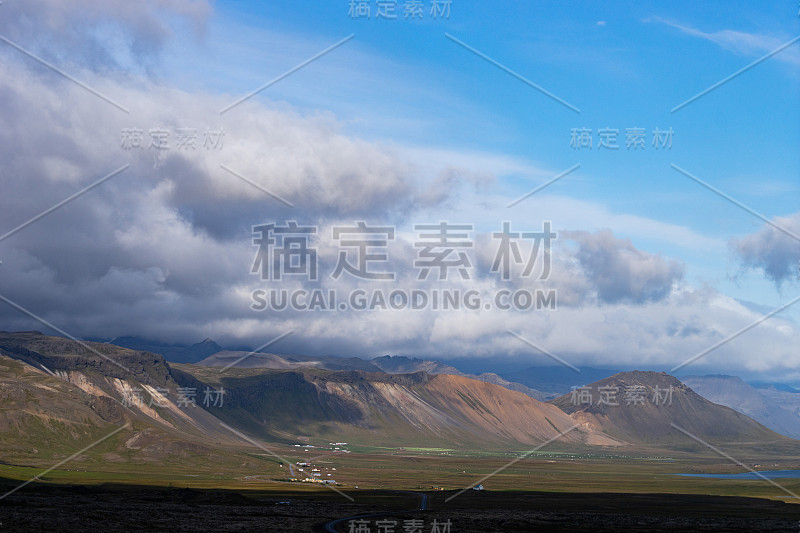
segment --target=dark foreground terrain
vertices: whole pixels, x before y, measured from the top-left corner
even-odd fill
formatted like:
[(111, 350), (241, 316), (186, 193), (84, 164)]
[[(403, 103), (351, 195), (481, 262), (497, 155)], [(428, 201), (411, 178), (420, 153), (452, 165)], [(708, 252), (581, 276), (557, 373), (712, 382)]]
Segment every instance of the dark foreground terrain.
[[(532, 492), (467, 492), (448, 502), (444, 501), (456, 492), (428, 492), (427, 511), (419, 511), (422, 494), (387, 491), (349, 491), (354, 503), (333, 492), (283, 492), (257, 491), (247, 492), (116, 485), (86, 486), (68, 486), (32, 484), (0, 501), (0, 531), (116, 532), (121, 531), (262, 531), (301, 532), (322, 531), (335, 520), (364, 515), (361, 532), (404, 532), (413, 519), (420, 528), (407, 530), (423, 533), (565, 531), (800, 531), (800, 505), (753, 498), (663, 494), (612, 494)], [(330, 530), (350, 532), (348, 520), (344, 520)], [(15, 486), (15, 481), (1, 480), (0, 487), (5, 491)], [(395, 524), (394, 529), (377, 527), (382, 519), (385, 526)]]

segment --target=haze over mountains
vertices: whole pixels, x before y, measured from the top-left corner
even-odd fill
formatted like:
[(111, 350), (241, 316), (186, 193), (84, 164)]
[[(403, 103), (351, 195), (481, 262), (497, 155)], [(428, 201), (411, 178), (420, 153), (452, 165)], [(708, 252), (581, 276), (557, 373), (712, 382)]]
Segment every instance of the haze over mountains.
[(162, 355), (166, 359), (171, 362), (182, 363), (195, 363), (213, 354), (223, 350), (221, 346), (211, 339), (205, 339), (204, 341), (189, 346), (169, 344), (135, 337), (125, 336), (127, 337), (118, 337), (110, 341), (109, 344), (140, 351), (146, 351)]
[(800, 394), (774, 388), (767, 388), (763, 389), (754, 387), (735, 376), (715, 375), (708, 376), (688, 376), (681, 380), (704, 397), (718, 404), (727, 406), (758, 421), (767, 427), (779, 433), (796, 438), (800, 438)]
[[(243, 359), (285, 367), (231, 367), (169, 363), (160, 355), (98, 343), (82, 343), (32, 332), (0, 334), (0, 362), (4, 395), (0, 408), (0, 425), (5, 434), (1, 460), (26, 461), (42, 448), (65, 449), (115, 428), (125, 428), (107, 445), (103, 456), (113, 462), (134, 456), (139, 461), (202, 461), (213, 463), (234, 461), (242, 442), (221, 424), (270, 443), (346, 441), (378, 446), (441, 446), (471, 449), (520, 448), (559, 438), (555, 446), (590, 447), (644, 446), (654, 448), (685, 446), (690, 441), (673, 424), (713, 443), (768, 443), (791, 446), (796, 442), (775, 433), (746, 416), (707, 400), (670, 375), (652, 372), (619, 373), (587, 386), (594, 391), (577, 404), (570, 393), (547, 404), (505, 387), (459, 375), (427, 372), (395, 373), (357, 369), (326, 369), (336, 361), (256, 354)], [(431, 363), (383, 357), (376, 362), (393, 370), (410, 369)], [(618, 406), (602, 405), (597, 390), (601, 387), (618, 387)], [(621, 392), (635, 386), (644, 388), (644, 400), (628, 406)], [(671, 390), (671, 403), (647, 401), (656, 390)], [(205, 392), (224, 391), (224, 402), (203, 402)], [(181, 399), (181, 390), (198, 393), (191, 406)], [(223, 363), (242, 354), (218, 352), (216, 362)], [(345, 366), (365, 363), (340, 359), (337, 363)]]
[(226, 366), (235, 362), (237, 367), (281, 369), (311, 367), (333, 370), (361, 370), (373, 372), (402, 373), (426, 372), (430, 374), (444, 374), (462, 376), (502, 386), (510, 390), (521, 392), (541, 401), (552, 400), (575, 386), (599, 379), (620, 371), (619, 369), (608, 369), (582, 368), (579, 375), (572, 370), (564, 367), (539, 367), (510, 371), (504, 376), (494, 372), (471, 373), (462, 371), (451, 365), (437, 361), (393, 355), (386, 355), (367, 360), (356, 357), (345, 358), (330, 356), (282, 355), (264, 353), (254, 354), (246, 350), (227, 350), (211, 339), (191, 345), (176, 345), (134, 337), (118, 337), (108, 343), (131, 349), (148, 351), (162, 355), (170, 362), (183, 363), (195, 363), (206, 366)]
[[(265, 353), (254, 354), (248, 350), (227, 350), (211, 339), (191, 345), (177, 345), (135, 337), (117, 337), (108, 343), (135, 350), (147, 351), (163, 355), (167, 361), (179, 363), (195, 363), (207, 366), (225, 366), (242, 359), (236, 366), (251, 368), (288, 368), (313, 367), (334, 370), (361, 370), (374, 372), (401, 373), (426, 372), (430, 374), (443, 374), (464, 376), (481, 381), (497, 384), (512, 390), (518, 391), (540, 400), (553, 399), (566, 392), (572, 387), (603, 378), (621, 370), (584, 367), (578, 375), (572, 370), (561, 366), (553, 367), (536, 367), (499, 372), (466, 372), (444, 362), (394, 355), (386, 355), (367, 360), (356, 357), (347, 358), (331, 356), (281, 355)], [(468, 362), (462, 361), (465, 365), (470, 366)]]
[(496, 374), (488, 373), (477, 375), (464, 373), (453, 367), (440, 362), (424, 360), (402, 356), (383, 356), (367, 361), (356, 357), (350, 358), (341, 358), (329, 356), (320, 357), (267, 354), (222, 350), (196, 363), (201, 366), (224, 367), (232, 365), (242, 368), (290, 369), (315, 368), (330, 370), (358, 370), (368, 372), (384, 372), (390, 374), (409, 374), (419, 372), (435, 375), (437, 374), (461, 376), (479, 381), (496, 384), (508, 389), (520, 392), (539, 400), (544, 401), (557, 397), (558, 393), (538, 391), (519, 383), (511, 382)]

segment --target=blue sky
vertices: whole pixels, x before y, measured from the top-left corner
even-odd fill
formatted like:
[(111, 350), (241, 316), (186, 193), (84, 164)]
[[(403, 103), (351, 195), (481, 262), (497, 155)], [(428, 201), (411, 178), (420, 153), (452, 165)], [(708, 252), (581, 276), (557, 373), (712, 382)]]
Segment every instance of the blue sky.
[[(370, 19), (349, 17), (349, 0), (308, 2), (220, 2), (165, 0), (134, 6), (122, 0), (81, 0), (69, 8), (57, 0), (5, 1), (0, 34), (19, 48), (0, 46), (0, 120), (14, 127), (0, 133), (1, 182), (8, 194), (0, 212), (0, 226), (11, 230), (123, 164), (131, 165), (124, 173), (0, 242), (0, 294), (31, 312), (0, 306), (4, 329), (41, 329), (33, 314), (77, 336), (100, 338), (133, 335), (189, 344), (210, 336), (225, 344), (257, 346), (292, 329), (275, 351), (370, 356), (392, 353), (417, 356), (518, 357), (540, 364), (553, 362), (508, 335), (509, 328), (578, 365), (668, 369), (798, 297), (799, 243), (675, 169), (682, 169), (791, 232), (800, 233), (800, 42), (796, 42), (678, 110), (674, 108), (800, 35), (797, 2), (579, 2), (483, 2), (452, 0), (449, 19), (433, 18), (426, 0), (422, 20), (404, 20), (404, 0), (397, 0), (397, 20), (376, 20), (377, 1), (372, 0)], [(444, 220), (474, 224), (477, 237), (499, 230), (504, 219), (533, 230), (549, 219), (559, 234), (551, 282), (559, 291), (559, 310), (549, 313), (253, 312), (251, 295), (263, 283), (252, 275), (252, 225), (291, 220), (320, 226), (320, 235), (329, 235), (331, 226), (360, 220), (397, 226), (398, 286), (413, 288), (413, 223)], [(800, 304), (720, 348), (703, 360), (710, 370), (800, 381)], [(123, 129), (224, 128), (224, 146), (217, 150), (129, 150), (119, 143)], [(220, 110), (348, 36), (339, 47), (225, 113)], [(285, 283), (280, 287), (354, 289), (356, 281), (327, 279), (314, 283)], [(644, 128), (645, 148), (629, 151), (624, 145), (628, 128)], [(618, 130), (617, 151), (598, 147), (600, 129)], [(91, 92), (19, 51), (27, 49), (85, 84)], [(592, 149), (571, 147), (572, 132), (591, 129)], [(500, 285), (483, 277), (457, 286), (492, 293)], [(578, 169), (509, 208), (510, 203), (578, 164)], [(337, 259), (331, 243), (320, 239), (320, 258), (326, 268)], [(651, 143), (654, 129), (674, 132), (670, 149)], [(554, 99), (491, 63), (501, 64), (550, 93)], [(478, 260), (490, 264), (490, 250), (476, 237)], [(247, 179), (290, 201), (292, 209), (250, 184)], [(97, 98), (97, 91), (125, 105), (127, 114)]]
[[(680, 240), (647, 234), (623, 225), (611, 228), (620, 235), (633, 237), (640, 248), (681, 258), (688, 263), (690, 280), (712, 284), (730, 295), (774, 307), (786, 299), (760, 276), (745, 274), (732, 281), (738, 270), (726, 248), (728, 239), (757, 230), (762, 222), (670, 168), (672, 162), (768, 217), (792, 215), (800, 202), (800, 45), (793, 45), (676, 112), (670, 110), (800, 34), (800, 19), (792, 2), (720, 2), (699, 6), (695, 2), (583, 3), (568, 8), (557, 2), (518, 3), (512, 6), (486, 2), (454, 1), (448, 20), (431, 18), (427, 1), (423, 20), (403, 20), (403, 1), (397, 3), (397, 20), (376, 19), (376, 3), (371, 1), (371, 18), (350, 18), (348, 1), (305, 4), (246, 2), (217, 4), (202, 42), (190, 34), (169, 50), (162, 75), (183, 85), (236, 95), (246, 93), (352, 33), (354, 39), (317, 62), (263, 92), (258, 98), (281, 102), (302, 113), (331, 112), (354, 135), (426, 148), (489, 154), (526, 163), (540, 172), (509, 171), (500, 175), (495, 190), (517, 197), (578, 162), (582, 168), (545, 192), (602, 205), (612, 213), (633, 215), (688, 229), (720, 245), (709, 255), (706, 242), (694, 247)], [(446, 32), (579, 108), (579, 115), (447, 39)], [(624, 148), (625, 129), (639, 127), (647, 130), (647, 148), (634, 153)], [(594, 144), (592, 150), (570, 148), (572, 128), (591, 128)], [(598, 129), (619, 129), (619, 151), (597, 149)], [(652, 129), (675, 130), (672, 149), (655, 150), (651, 145)]]

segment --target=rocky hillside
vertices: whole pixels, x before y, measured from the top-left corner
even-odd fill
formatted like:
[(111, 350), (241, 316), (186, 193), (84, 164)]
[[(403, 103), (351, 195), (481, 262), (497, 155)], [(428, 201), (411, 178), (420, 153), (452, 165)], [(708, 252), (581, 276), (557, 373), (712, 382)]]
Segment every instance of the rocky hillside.
[(750, 418), (727, 407), (715, 404), (699, 395), (676, 378), (665, 373), (636, 371), (619, 373), (573, 391), (551, 402), (568, 413), (585, 428), (602, 431), (615, 438), (631, 443), (641, 443), (655, 445), (667, 445), (692, 443), (692, 439), (671, 425), (673, 424), (708, 443), (750, 443), (789, 442), (789, 439), (775, 433)]
[(494, 373), (483, 373), (478, 375), (463, 373), (454, 367), (440, 362), (402, 356), (387, 356), (372, 359), (371, 362), (387, 373), (402, 373), (425, 372), (431, 374), (440, 374), (455, 375), (498, 385), (513, 391), (521, 392), (538, 400), (545, 401), (556, 398), (558, 394), (543, 392), (529, 387), (520, 383), (510, 381)]
[[(192, 464), (248, 464), (249, 458), (241, 456), (243, 442), (223, 427), (222, 422), (263, 441), (288, 443), (341, 441), (392, 448), (415, 447), (511, 450), (535, 446), (567, 432), (550, 446), (573, 450), (597, 446), (685, 447), (696, 443), (673, 424), (712, 444), (728, 443), (793, 446), (797, 443), (773, 432), (744, 415), (706, 400), (672, 376), (653, 372), (618, 373), (547, 403), (494, 384), (450, 374), (368, 372), (361, 370), (332, 370), (308, 364), (319, 359), (262, 355), (285, 368), (248, 368), (167, 363), (162, 356), (101, 343), (85, 343), (29, 332), (0, 334), (0, 461), (16, 464), (37, 464), (64, 457), (118, 428), (124, 428), (96, 450), (105, 463)], [(220, 362), (243, 354), (232, 352)]]
[[(181, 401), (181, 386), (175, 380), (169, 366), (160, 355), (129, 350), (102, 343), (81, 343), (57, 337), (49, 337), (37, 332), (0, 333), (0, 427), (3, 437), (0, 443), (0, 461), (16, 464), (35, 464), (71, 453), (119, 428), (125, 428), (98, 449), (106, 461), (147, 462), (182, 461), (190, 456), (215, 454), (213, 440), (234, 444), (237, 440), (221, 429), (219, 422), (210, 412), (202, 407), (203, 390), (196, 390), (195, 404)], [(191, 392), (187, 390), (183, 396), (188, 400)]]
[[(683, 382), (689, 386), (696, 392), (712, 402), (729, 407), (752, 418), (768, 428), (781, 434), (795, 438), (800, 438), (800, 415), (785, 408), (780, 401), (772, 396), (773, 391), (758, 389), (749, 385), (738, 377), (719, 375), (708, 376), (695, 376), (682, 378)], [(777, 395), (800, 399), (800, 394), (776, 391)]]
[[(569, 416), (556, 407), (499, 386), (451, 375), (369, 373), (358, 371), (329, 371), (309, 368), (288, 370), (232, 368), (222, 373), (219, 369), (192, 365), (179, 365), (176, 370), (213, 387), (224, 387), (230, 401), (217, 416), (266, 439), (292, 440), (299, 436), (397, 447), (402, 446), (440, 445), (469, 448), (515, 444), (538, 444), (576, 425)], [(563, 439), (566, 443), (619, 444), (593, 429), (571, 432)]]

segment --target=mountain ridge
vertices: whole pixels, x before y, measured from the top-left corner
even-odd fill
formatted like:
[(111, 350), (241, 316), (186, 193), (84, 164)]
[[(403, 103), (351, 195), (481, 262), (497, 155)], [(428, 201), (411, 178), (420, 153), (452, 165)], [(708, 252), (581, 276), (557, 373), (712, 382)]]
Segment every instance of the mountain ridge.
[[(724, 406), (716, 404), (702, 397), (678, 379), (663, 372), (643, 371), (632, 371), (619, 373), (577, 389), (550, 402), (570, 414), (586, 427), (599, 428), (611, 436), (631, 443), (676, 445), (690, 443), (696, 444), (701, 440), (707, 442), (790, 442), (790, 438), (776, 433), (743, 414)], [(608, 401), (613, 392), (613, 401)]]
[(718, 375), (707, 375), (705, 376), (686, 376), (681, 380), (702, 396), (715, 403), (729, 407), (756, 420), (774, 431), (795, 438), (800, 438), (800, 415), (785, 408), (781, 401), (781, 396), (797, 394), (789, 392), (756, 388), (736, 376)]
[[(557, 408), (503, 387), (458, 376), (420, 372), (409, 374), (370, 373), (357, 370), (333, 371), (317, 368), (271, 369), (259, 368), (231, 369), (223, 373), (213, 367), (194, 365), (179, 365), (178, 369), (211, 386), (225, 386), (231, 401), (229, 408), (217, 414), (229, 424), (235, 424), (265, 439), (289, 439), (300, 431), (310, 432), (325, 440), (359, 440), (382, 446), (412, 446), (420, 443), (465, 447), (506, 446), (513, 443), (530, 445), (543, 442), (574, 426), (570, 417)], [(593, 431), (580, 431), (565, 438), (566, 442), (613, 445), (620, 444)]]
[[(29, 332), (0, 334), (0, 365), (7, 370), (1, 375), (5, 400), (0, 397), (0, 428), (6, 428), (0, 459), (27, 460), (34, 456), (26, 448), (40, 449), (55, 438), (64, 449), (96, 437), (99, 431), (125, 427), (103, 453), (111, 464), (132, 453), (142, 461), (184, 460), (188, 457), (216, 457), (207, 461), (230, 460), (243, 443), (223, 428), (222, 422), (238, 431), (268, 442), (351, 442), (391, 448), (421, 446), (477, 450), (517, 449), (549, 442), (556, 449), (582, 450), (599, 447), (644, 446), (649, 449), (682, 448), (696, 443), (675, 429), (675, 425), (711, 443), (768, 443), (795, 444), (736, 411), (710, 402), (674, 377), (663, 373), (639, 371), (616, 374), (588, 386), (588, 404), (573, 403), (571, 393), (544, 404), (524, 393), (466, 376), (420, 372), (401, 374), (355, 370), (333, 370), (307, 365), (279, 369), (208, 366), (167, 362), (163, 356), (101, 343), (86, 343)], [(600, 387), (616, 387), (621, 401), (626, 387), (644, 387), (645, 398), (633, 406), (599, 404)], [(176, 399), (181, 389), (196, 391), (224, 391), (224, 403), (181, 408)], [(670, 388), (670, 403), (647, 400), (657, 390)], [(137, 389), (143, 402), (126, 404), (125, 395)], [(301, 356), (280, 358), (286, 363), (300, 363)], [(126, 371), (107, 359), (126, 365)]]

